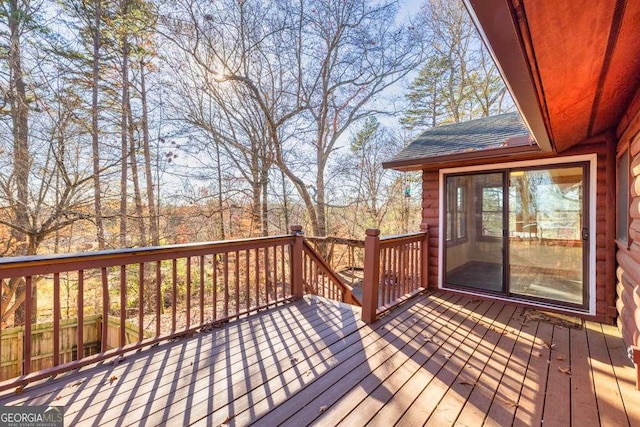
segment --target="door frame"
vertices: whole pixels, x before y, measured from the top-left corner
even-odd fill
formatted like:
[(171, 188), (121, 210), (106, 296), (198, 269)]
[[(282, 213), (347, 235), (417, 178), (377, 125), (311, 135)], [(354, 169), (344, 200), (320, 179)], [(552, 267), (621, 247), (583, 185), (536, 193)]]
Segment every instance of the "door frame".
[[(596, 301), (596, 236), (597, 176), (597, 154), (587, 154), (534, 160), (520, 161), (442, 169), (439, 170), (439, 248), (438, 271), (438, 289), (451, 289), (444, 287), (444, 272), (445, 268), (444, 261), (446, 245), (445, 236), (445, 218), (444, 194), (446, 190), (445, 175), (477, 172), (481, 173), (516, 168), (524, 168), (552, 166), (583, 162), (588, 164), (588, 175), (587, 190), (585, 194), (588, 198), (588, 219), (589, 239), (587, 253), (588, 274), (586, 275), (588, 294), (587, 310), (558, 305), (522, 298), (504, 296), (493, 294), (489, 295), (495, 299), (507, 301), (517, 301), (529, 305), (540, 307), (548, 307), (569, 312), (584, 314), (595, 315)], [(471, 290), (455, 288), (455, 291), (475, 295), (482, 294)]]

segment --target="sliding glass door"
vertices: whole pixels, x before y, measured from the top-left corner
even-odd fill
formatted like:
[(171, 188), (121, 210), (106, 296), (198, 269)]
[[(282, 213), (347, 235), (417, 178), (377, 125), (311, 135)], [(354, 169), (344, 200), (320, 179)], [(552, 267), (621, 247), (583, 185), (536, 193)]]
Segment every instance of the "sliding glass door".
[(586, 251), (584, 246), (588, 239), (585, 209), (585, 166), (546, 169), (510, 171), (509, 176), (509, 224), (510, 228), (509, 253), (509, 289), (512, 294), (582, 306), (585, 302), (584, 272)]
[(507, 169), (482, 173), (447, 175), (445, 179), (445, 265), (444, 269), (445, 287), (469, 289), (568, 306), (586, 307), (588, 302), (586, 271), (588, 240), (587, 199), (587, 163), (537, 168)]
[(505, 173), (492, 173), (455, 176), (449, 176), (446, 180), (447, 219), (446, 230), (446, 271), (447, 283), (454, 286), (474, 288), (492, 292), (505, 292), (504, 279), (504, 251), (503, 230), (505, 225), (504, 216)]

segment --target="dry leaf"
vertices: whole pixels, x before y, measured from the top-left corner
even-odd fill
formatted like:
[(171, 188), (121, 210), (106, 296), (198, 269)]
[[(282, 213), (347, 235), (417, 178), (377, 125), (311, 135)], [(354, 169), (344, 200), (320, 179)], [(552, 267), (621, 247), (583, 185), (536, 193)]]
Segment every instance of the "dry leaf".
[(112, 375), (109, 379), (110, 384), (111, 384), (116, 380), (117, 380), (118, 377), (114, 375)]
[(319, 408), (319, 412), (321, 413), (324, 413), (328, 408), (327, 406), (322, 406)]
[(291, 357), (290, 360), (292, 364), (294, 364), (298, 362), (298, 359), (294, 357)]
[(55, 397), (55, 400), (58, 401), (62, 399), (62, 396), (59, 396)]
[(15, 394), (22, 394), (24, 389), (24, 385), (19, 385), (21, 386), (16, 387), (15, 392)]
[(545, 346), (550, 349), (553, 349), (555, 347), (555, 343), (554, 343), (547, 341), (543, 341)]
[(539, 351), (537, 351), (532, 354), (537, 357), (541, 357), (542, 355), (543, 354)]
[(502, 402), (508, 406), (511, 407), (515, 408), (519, 406), (518, 403), (515, 402), (504, 398), (501, 398)]
[(569, 375), (571, 375), (571, 371), (570, 368), (562, 368), (560, 367), (558, 368), (559, 372)]
[(476, 384), (476, 382), (474, 382), (466, 380), (461, 380), (459, 383), (459, 384), (464, 385), (475, 386)]
[(231, 420), (234, 416), (235, 415), (229, 415), (220, 425), (220, 426), (227, 425), (229, 424)]
[(556, 360), (560, 361), (564, 361), (566, 359), (564, 355), (562, 354), (560, 354), (556, 356)]

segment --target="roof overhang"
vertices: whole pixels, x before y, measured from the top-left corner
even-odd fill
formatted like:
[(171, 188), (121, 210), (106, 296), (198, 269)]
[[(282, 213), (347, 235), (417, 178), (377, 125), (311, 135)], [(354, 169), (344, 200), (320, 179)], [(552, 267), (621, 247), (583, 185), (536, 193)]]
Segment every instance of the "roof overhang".
[(616, 129), (640, 87), (640, 38), (637, 34), (640, 20), (640, 0), (592, 0), (587, 3), (571, 0), (542, 1), (538, 0), (463, 0), (472, 18), (491, 53), (528, 127), (543, 151), (551, 151), (557, 154), (597, 135)]
[(512, 18), (512, 12), (509, 1), (504, 0), (463, 0), (471, 17), (500, 71), (522, 117), (542, 152), (551, 152), (553, 149), (541, 107), (539, 103), (535, 85), (519, 34), (517, 24)]

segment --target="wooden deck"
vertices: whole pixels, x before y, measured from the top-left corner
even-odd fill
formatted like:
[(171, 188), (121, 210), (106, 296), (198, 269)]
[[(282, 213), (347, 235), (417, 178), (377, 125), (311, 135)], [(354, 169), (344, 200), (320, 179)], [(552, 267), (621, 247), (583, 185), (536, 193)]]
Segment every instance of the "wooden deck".
[(359, 309), (319, 298), (310, 298), (272, 309), (211, 331), (161, 344), (109, 363), (83, 369), (24, 389), (19, 395), (13, 392), (0, 396), (0, 405), (64, 405), (67, 425), (263, 425), (415, 425), (476, 425), (613, 426), (640, 426), (640, 393), (634, 390), (634, 372), (617, 328), (588, 322), (579, 329), (523, 317), (522, 307), (445, 293), (434, 293), (417, 297), (368, 327), (359, 320)]

